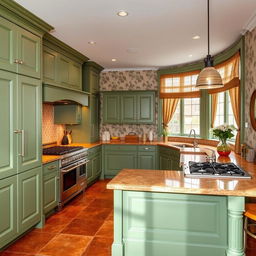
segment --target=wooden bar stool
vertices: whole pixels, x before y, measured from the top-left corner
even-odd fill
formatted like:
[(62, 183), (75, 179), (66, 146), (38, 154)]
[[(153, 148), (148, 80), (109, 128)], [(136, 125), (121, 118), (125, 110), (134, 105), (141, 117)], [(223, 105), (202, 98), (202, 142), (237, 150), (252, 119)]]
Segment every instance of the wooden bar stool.
[[(244, 214), (245, 218), (244, 222), (245, 240), (245, 249), (246, 247), (246, 235), (248, 235), (253, 238), (256, 239), (256, 233), (253, 233), (250, 228), (254, 226), (256, 227), (256, 203), (247, 203), (245, 206), (245, 212)], [(253, 223), (248, 223), (248, 219), (253, 221)]]

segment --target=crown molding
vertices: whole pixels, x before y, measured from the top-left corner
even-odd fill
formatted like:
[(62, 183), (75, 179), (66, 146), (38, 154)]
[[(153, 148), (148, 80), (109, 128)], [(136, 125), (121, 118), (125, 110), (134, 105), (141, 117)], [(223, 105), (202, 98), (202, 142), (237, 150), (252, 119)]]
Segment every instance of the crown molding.
[(253, 15), (252, 15), (244, 28), (242, 32), (242, 34), (244, 34), (248, 31), (252, 32), (251, 31), (256, 27), (256, 10)]
[(118, 68), (108, 69), (104, 69), (102, 72), (118, 71), (141, 71), (145, 70), (143, 71), (150, 70), (156, 71), (160, 68), (154, 67), (143, 67), (145, 68), (141, 67), (143, 68)]

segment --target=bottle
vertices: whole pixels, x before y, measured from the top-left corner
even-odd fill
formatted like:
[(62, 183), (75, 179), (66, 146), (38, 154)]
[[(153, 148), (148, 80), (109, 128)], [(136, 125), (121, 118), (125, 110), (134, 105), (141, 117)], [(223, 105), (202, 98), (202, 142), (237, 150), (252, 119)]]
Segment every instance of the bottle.
[(153, 133), (153, 131), (151, 131), (150, 130), (149, 134), (148, 138), (149, 136), (149, 141), (152, 142), (154, 138)]

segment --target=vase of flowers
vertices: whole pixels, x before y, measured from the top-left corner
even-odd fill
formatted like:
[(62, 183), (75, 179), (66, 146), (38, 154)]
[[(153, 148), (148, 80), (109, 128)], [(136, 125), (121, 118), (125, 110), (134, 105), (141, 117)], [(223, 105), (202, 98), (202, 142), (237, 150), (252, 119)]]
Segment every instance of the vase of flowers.
[(226, 157), (230, 155), (231, 149), (227, 142), (227, 139), (232, 139), (230, 138), (234, 137), (233, 130), (234, 132), (235, 128), (236, 127), (225, 124), (223, 125), (221, 125), (214, 128), (212, 130), (213, 135), (219, 139), (220, 141), (217, 147), (217, 151), (220, 156), (224, 156)]

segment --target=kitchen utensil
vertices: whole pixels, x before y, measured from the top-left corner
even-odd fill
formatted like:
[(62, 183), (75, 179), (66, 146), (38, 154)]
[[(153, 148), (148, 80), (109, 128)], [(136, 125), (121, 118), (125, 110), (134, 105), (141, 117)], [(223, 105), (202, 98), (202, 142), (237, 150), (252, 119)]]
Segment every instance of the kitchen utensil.
[(72, 130), (68, 131), (67, 132), (68, 144), (71, 144), (72, 142)]
[(69, 143), (67, 135), (68, 132), (65, 130), (64, 131), (64, 135), (61, 142), (62, 145), (68, 145)]
[(254, 162), (255, 156), (255, 150), (253, 148), (249, 148), (247, 149), (246, 160), (249, 162)]

